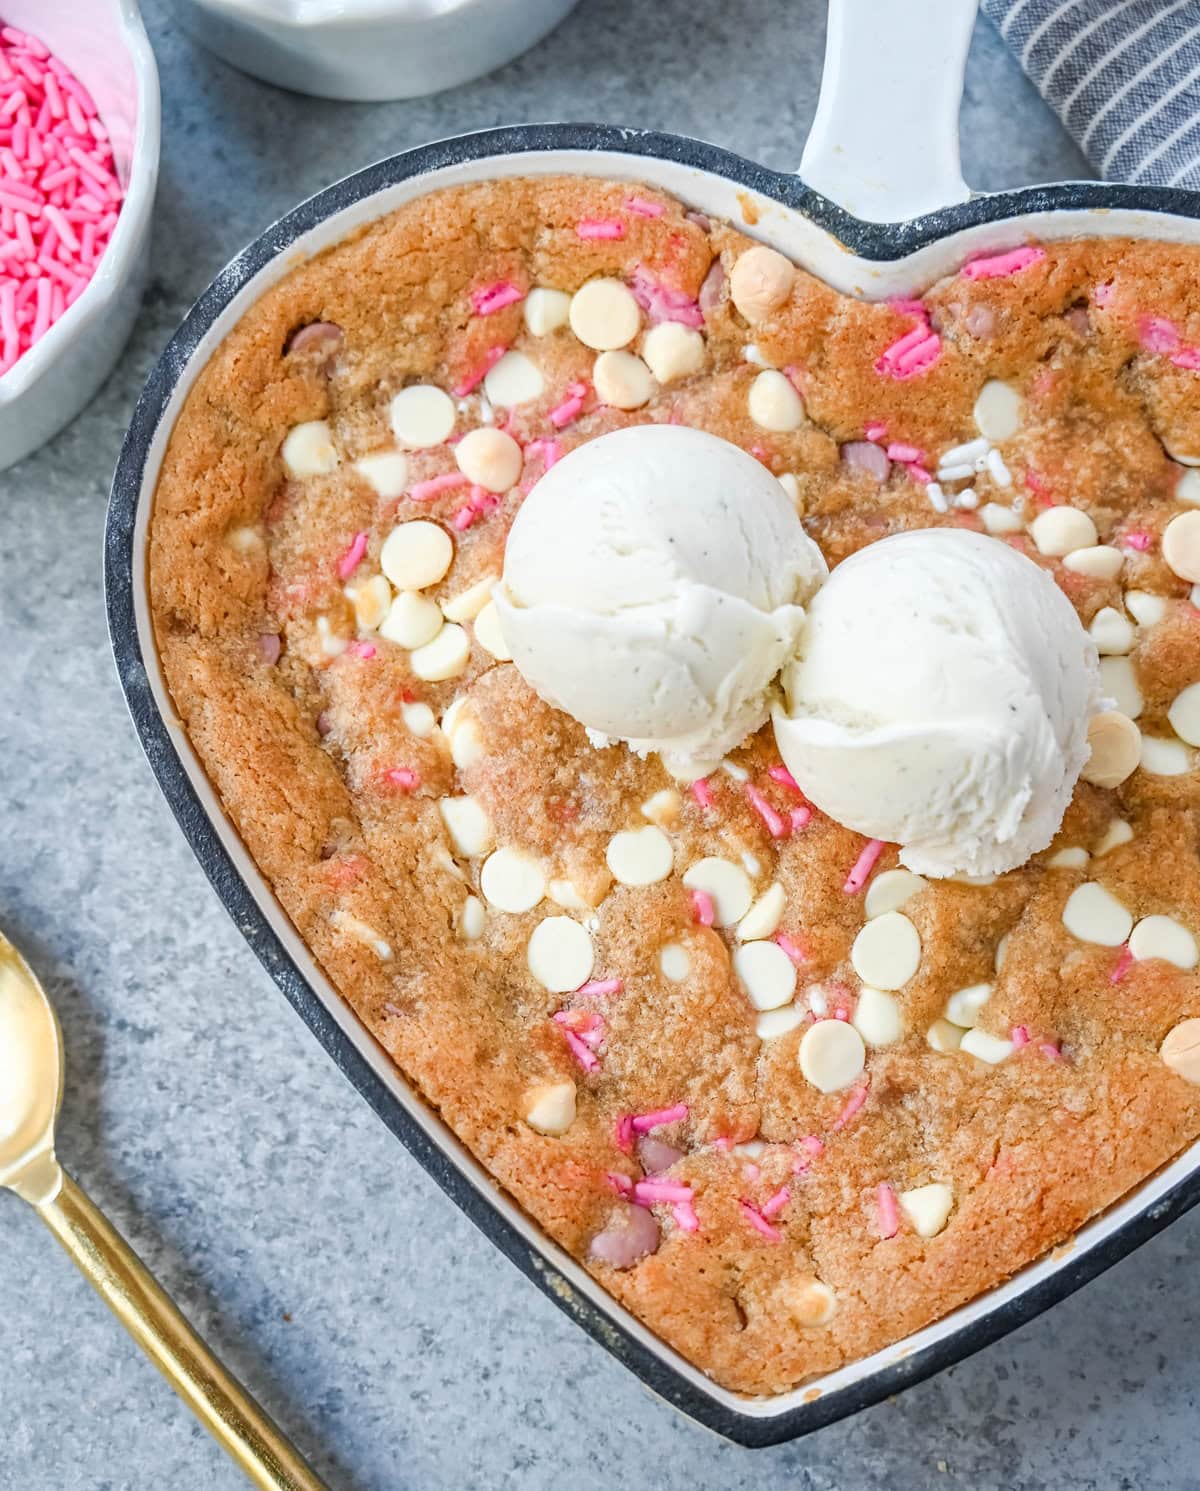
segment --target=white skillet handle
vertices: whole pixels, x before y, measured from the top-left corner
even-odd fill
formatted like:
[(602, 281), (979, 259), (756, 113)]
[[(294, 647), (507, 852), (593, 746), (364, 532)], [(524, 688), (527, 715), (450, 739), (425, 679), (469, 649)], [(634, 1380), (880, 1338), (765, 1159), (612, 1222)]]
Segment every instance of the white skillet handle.
[(829, 0), (827, 44), (820, 99), (799, 172), (805, 183), (856, 216), (870, 222), (900, 222), (966, 199), (971, 194), (962, 177), (959, 149), (959, 115), (967, 56), (978, 0)]

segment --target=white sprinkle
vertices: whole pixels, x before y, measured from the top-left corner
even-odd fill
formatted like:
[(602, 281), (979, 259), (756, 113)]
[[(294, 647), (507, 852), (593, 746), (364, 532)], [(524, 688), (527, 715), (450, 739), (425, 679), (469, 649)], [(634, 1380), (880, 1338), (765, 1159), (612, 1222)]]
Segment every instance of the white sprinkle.
[(942, 486), (937, 482), (928, 482), (925, 488), (925, 492), (930, 504), (936, 512), (943, 513), (948, 512), (948, 504)]
[(940, 463), (943, 467), (972, 463), (980, 457), (986, 457), (990, 447), (987, 438), (978, 438), (954, 447), (944, 452), (940, 458)]
[(1012, 487), (1012, 476), (999, 451), (993, 448), (988, 454), (986, 461), (986, 468), (996, 485), (1003, 488)]
[(939, 467), (936, 474), (940, 482), (952, 482), (971, 478), (976, 474), (974, 464), (963, 462)]

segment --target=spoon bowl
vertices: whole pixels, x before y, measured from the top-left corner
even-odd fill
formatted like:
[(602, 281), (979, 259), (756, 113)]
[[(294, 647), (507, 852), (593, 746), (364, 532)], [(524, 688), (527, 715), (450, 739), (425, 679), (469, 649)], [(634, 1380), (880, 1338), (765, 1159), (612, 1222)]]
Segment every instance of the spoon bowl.
[(10, 1189), (35, 1206), (52, 1199), (62, 1185), (62, 1173), (54, 1152), (54, 1127), (62, 1097), (64, 1070), (62, 1038), (58, 1020), (40, 983), (14, 945), (0, 931), (0, 1185)]

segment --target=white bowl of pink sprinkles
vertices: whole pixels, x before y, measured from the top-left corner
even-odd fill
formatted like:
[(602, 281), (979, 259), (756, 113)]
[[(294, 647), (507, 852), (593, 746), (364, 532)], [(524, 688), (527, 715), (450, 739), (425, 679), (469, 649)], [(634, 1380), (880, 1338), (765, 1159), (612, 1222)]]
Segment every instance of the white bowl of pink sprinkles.
[(159, 156), (159, 98), (157, 72), (135, 0), (0, 0), (0, 468), (14, 464), (55, 434), (82, 410), (111, 370), (132, 329), (146, 277), (151, 214)]

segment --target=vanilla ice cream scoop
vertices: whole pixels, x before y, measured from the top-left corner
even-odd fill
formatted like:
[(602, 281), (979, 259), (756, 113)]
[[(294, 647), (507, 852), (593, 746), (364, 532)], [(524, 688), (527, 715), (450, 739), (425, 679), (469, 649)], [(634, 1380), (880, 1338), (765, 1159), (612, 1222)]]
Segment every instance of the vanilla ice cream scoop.
[(582, 723), (599, 745), (622, 739), (637, 753), (660, 752), (669, 769), (683, 778), (703, 774), (766, 721), (774, 681), (794, 650), (808, 601), (826, 577), (826, 567), (779, 482), (755, 459), (720, 438), (680, 426), (648, 425), (619, 430), (582, 445), (553, 466), (525, 500), (508, 538), (502, 580), (494, 593), (502, 633), (518, 669), (538, 694)]
[(1014, 868), (1048, 845), (1057, 831), (1088, 753), (1087, 724), (1102, 702), (1097, 653), (1072, 606), (1047, 573), (999, 539), (964, 531), (936, 529), (906, 533), (869, 545), (838, 566), (811, 605), (797, 659), (783, 672), (786, 706), (774, 711), (775, 734), (782, 757), (803, 791), (819, 809), (851, 829), (901, 846), (900, 861), (910, 869), (931, 876), (992, 874)]

